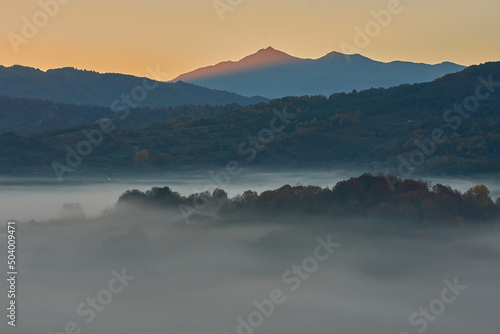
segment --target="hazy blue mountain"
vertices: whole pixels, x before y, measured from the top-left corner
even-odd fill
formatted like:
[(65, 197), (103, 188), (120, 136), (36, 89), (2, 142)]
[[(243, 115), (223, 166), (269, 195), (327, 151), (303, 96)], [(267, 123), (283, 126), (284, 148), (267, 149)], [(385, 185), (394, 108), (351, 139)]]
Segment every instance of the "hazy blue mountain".
[[(78, 70), (73, 68), (65, 68), (43, 71), (34, 68), (19, 66), (5, 67), (0, 65), (0, 95), (12, 97), (31, 98), (80, 105), (92, 105), (109, 107), (116, 99), (120, 99), (122, 94), (131, 95), (132, 88), (143, 85), (144, 78), (129, 75), (117, 74), (102, 74), (91, 71)], [(162, 107), (179, 106), (187, 104), (202, 105), (223, 105), (234, 103), (245, 105), (266, 101), (263, 97), (246, 97), (233, 93), (209, 89), (186, 83), (169, 83), (155, 81), (159, 85), (154, 89), (147, 92), (147, 97), (142, 101), (131, 101), (142, 107)]]
[(321, 95), (328, 96), (336, 92), (349, 92), (354, 89), (359, 90), (382, 87), (386, 88), (407, 83), (411, 84), (431, 81), (444, 75), (460, 71), (466, 67), (448, 62), (435, 65), (397, 61), (386, 63), (375, 61), (358, 54), (349, 56), (336, 52), (332, 52), (318, 59), (303, 59), (294, 57), (270, 47), (261, 50), (236, 62), (223, 62), (216, 65), (203, 68), (184, 74), (176, 78), (173, 82), (183, 81), (209, 88), (231, 91), (246, 96), (264, 96), (268, 98), (277, 98), (286, 96)]

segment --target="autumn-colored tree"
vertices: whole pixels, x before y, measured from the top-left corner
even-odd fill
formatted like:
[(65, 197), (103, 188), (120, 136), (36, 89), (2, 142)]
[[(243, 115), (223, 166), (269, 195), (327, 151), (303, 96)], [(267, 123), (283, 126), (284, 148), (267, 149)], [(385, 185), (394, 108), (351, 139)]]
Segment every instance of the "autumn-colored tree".
[(217, 200), (223, 202), (227, 201), (228, 197), (227, 191), (226, 193), (223, 189), (217, 188), (213, 191), (212, 196), (212, 198)]
[(256, 206), (257, 200), (259, 196), (258, 196), (257, 192), (249, 190), (246, 190), (241, 197), (241, 203), (243, 207), (248, 208), (252, 208)]
[(465, 198), (472, 200), (475, 204), (481, 207), (487, 207), (492, 205), (493, 204), (491, 199), (489, 195), (490, 193), (489, 189), (484, 185), (476, 185), (468, 190), (465, 195)]
[(138, 165), (143, 164), (148, 161), (149, 154), (147, 149), (142, 149), (144, 150), (136, 151), (134, 154), (134, 165)]
[(488, 188), (484, 185), (476, 185), (468, 190), (463, 196), (465, 201), (464, 205), (465, 215), (473, 219), (484, 219), (491, 218), (496, 210), (496, 206), (495, 205), (489, 196), (490, 192)]

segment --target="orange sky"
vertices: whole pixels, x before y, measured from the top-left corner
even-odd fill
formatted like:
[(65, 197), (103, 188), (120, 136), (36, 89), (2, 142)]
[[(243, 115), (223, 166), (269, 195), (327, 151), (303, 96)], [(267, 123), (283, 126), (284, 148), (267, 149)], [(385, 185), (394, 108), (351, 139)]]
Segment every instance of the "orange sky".
[[(116, 72), (147, 76), (146, 68), (159, 66), (172, 79), (180, 74), (225, 60), (237, 60), (262, 48), (270, 46), (298, 57), (318, 58), (332, 51), (342, 51), (341, 44), (356, 46), (354, 28), (374, 27), (371, 12), (397, 8), (386, 25), (377, 31), (373, 30), (366, 45), (357, 49), (365, 56), (382, 61), (403, 60), (432, 63), (451, 61), (465, 65), (500, 59), (500, 0), (403, 0), (396, 6), (398, 0), (328, 0), (307, 1), (299, 0), (242, 0), (239, 5), (226, 5), (237, 0), (217, 0), (219, 5), (232, 9), (222, 13), (223, 21), (214, 7), (214, 0), (57, 0), (44, 0), (51, 15), (44, 14), (38, 0), (17, 0), (3, 2), (0, 17), (0, 64), (7, 66), (18, 64), (44, 69), (68, 66), (105, 72)], [(36, 19), (40, 26), (33, 36), (23, 35), (23, 16), (32, 24)], [(16, 53), (11, 40), (18, 43)]]

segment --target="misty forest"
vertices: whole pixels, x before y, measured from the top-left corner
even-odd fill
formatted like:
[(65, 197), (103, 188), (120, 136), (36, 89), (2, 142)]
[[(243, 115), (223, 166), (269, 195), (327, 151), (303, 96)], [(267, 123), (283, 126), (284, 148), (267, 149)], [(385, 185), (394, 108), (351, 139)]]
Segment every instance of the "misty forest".
[(500, 2), (486, 0), (445, 2), (387, 1), (273, 1), (267, 2), (220, 0), (165, 1), (25, 0), (10, 2), (1, 13), (0, 120), (0, 334), (500, 334), (500, 67), (498, 42)]

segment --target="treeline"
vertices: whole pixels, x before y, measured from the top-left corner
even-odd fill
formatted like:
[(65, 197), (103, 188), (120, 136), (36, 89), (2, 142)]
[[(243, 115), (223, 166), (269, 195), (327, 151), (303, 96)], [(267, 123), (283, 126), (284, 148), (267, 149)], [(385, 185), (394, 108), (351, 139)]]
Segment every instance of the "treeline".
[(422, 181), (397, 179), (392, 175), (376, 175), (364, 174), (359, 177), (339, 182), (332, 189), (315, 186), (294, 186), (286, 185), (278, 189), (265, 191), (259, 194), (252, 190), (248, 190), (230, 200), (224, 190), (216, 189), (212, 193), (206, 192), (182, 196), (168, 187), (154, 188), (148, 191), (130, 190), (121, 195), (118, 202), (118, 208), (134, 206), (159, 209), (164, 208), (179, 209), (185, 218), (217, 215), (224, 220), (264, 219), (278, 215), (283, 216), (315, 215), (327, 217), (374, 217), (386, 219), (398, 219), (403, 225), (407, 222), (419, 222), (427, 224), (460, 225), (477, 222), (489, 222), (500, 216), (500, 198), (494, 203), (486, 186), (478, 185), (463, 193), (441, 184), (431, 185)]

